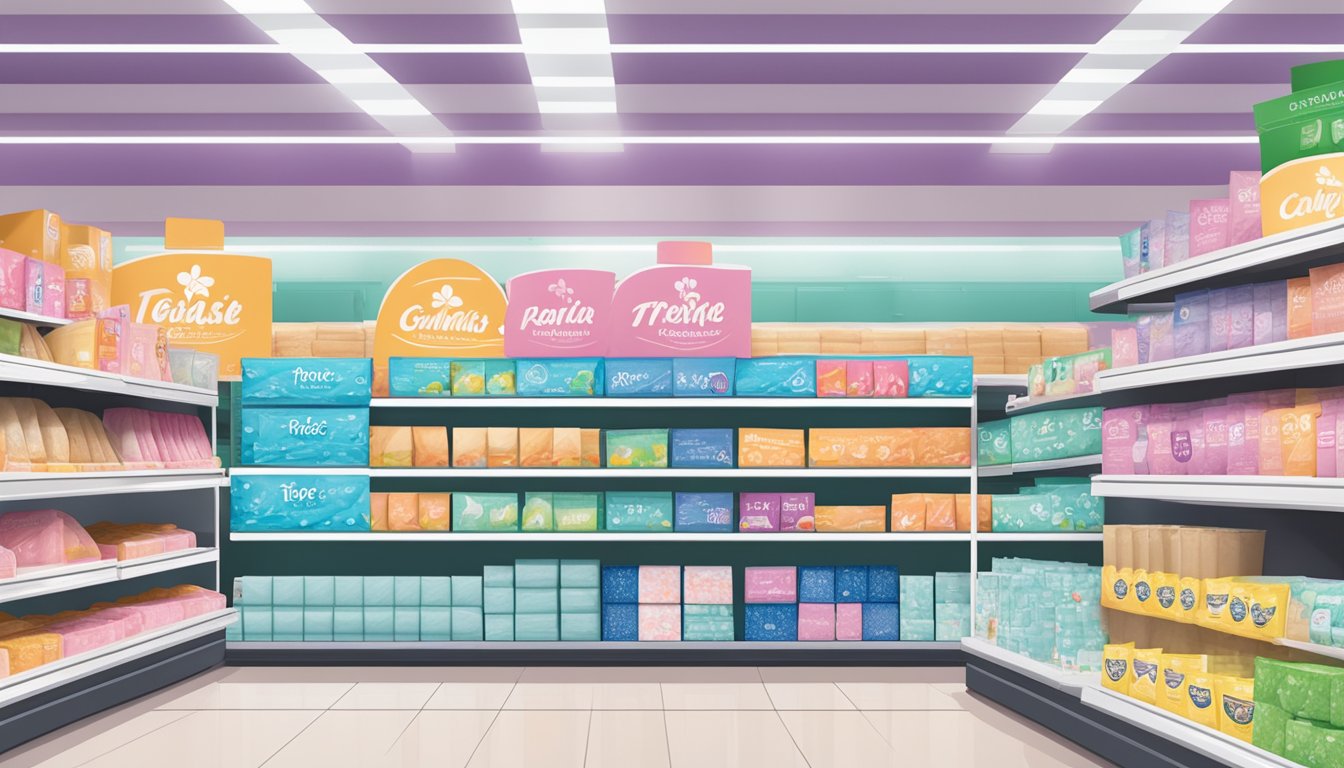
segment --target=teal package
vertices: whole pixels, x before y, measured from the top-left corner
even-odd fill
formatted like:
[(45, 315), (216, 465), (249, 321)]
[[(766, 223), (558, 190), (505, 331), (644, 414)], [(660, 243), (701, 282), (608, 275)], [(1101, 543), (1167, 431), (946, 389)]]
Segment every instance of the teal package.
[(484, 639), (488, 642), (514, 641), (514, 616), (510, 614), (484, 614)]
[(600, 590), (596, 588), (584, 587), (561, 587), (559, 591), (559, 609), (562, 614), (601, 613)]
[(230, 481), (230, 528), (235, 532), (282, 531), (325, 532), (370, 532), (370, 508), (369, 479), (367, 475), (326, 474), (296, 474), (266, 475), (234, 474)]
[(604, 392), (604, 361), (600, 358), (558, 358), (554, 359), (520, 359), (516, 361), (517, 375), (517, 394), (521, 396), (544, 397), (573, 397), (602, 396)]
[(909, 370), (909, 397), (970, 397), (973, 389), (973, 358), (968, 356), (911, 356), (906, 358)]
[(445, 397), (451, 395), (450, 367), (452, 362), (446, 358), (389, 357), (389, 394), (393, 397)]
[(450, 607), (441, 607), (422, 606), (419, 610), (419, 640), (427, 642), (443, 642), (452, 640), (451, 630), (452, 626)]
[(303, 604), (307, 607), (329, 607), (335, 605), (335, 577), (329, 576), (304, 576), (304, 585)]
[(420, 607), (394, 607), (394, 641), (401, 642), (412, 642), (420, 640)]
[(245, 358), (241, 361), (242, 369), (241, 397), (243, 405), (368, 405), (371, 398), (372, 378), (372, 361), (367, 358)]
[(606, 530), (615, 531), (630, 531), (671, 532), (673, 528), (674, 509), (672, 492), (607, 492), (606, 497)]
[(364, 633), (363, 608), (359, 606), (342, 606), (334, 607), (333, 618), (333, 640), (339, 642), (359, 642), (364, 640)]
[(1032, 413), (1015, 416), (1010, 419), (1012, 433), (1011, 438), (1014, 463), (1020, 463), (1077, 457), (1101, 453), (1102, 419), (1102, 407)]
[(735, 390), (738, 396), (751, 397), (816, 397), (815, 357), (786, 357), (743, 358), (736, 361)]
[(512, 396), (517, 394), (516, 385), (516, 366), (514, 360), (504, 359), (485, 359), (486, 392), (487, 396)]
[(672, 396), (672, 360), (667, 358), (631, 358), (627, 359), (612, 358), (605, 360), (605, 392), (608, 397), (653, 397)]
[(451, 576), (425, 576), (420, 578), (420, 602), (422, 606), (445, 607), (451, 607), (453, 603), (452, 597)]
[(737, 361), (735, 358), (675, 358), (672, 363), (673, 380), (672, 385), (672, 394), (676, 397), (716, 397), (733, 395)]
[(600, 562), (596, 560), (565, 559), (560, 561), (559, 568), (559, 583), (561, 587), (585, 587), (598, 588), (600, 581)]
[(451, 608), (451, 632), (453, 641), (479, 641), (483, 640), (484, 626), (482, 607), (463, 607), (455, 606)]
[(518, 615), (531, 614), (553, 614), (559, 612), (559, 588), (537, 588), (519, 587), (515, 588), (513, 612)]
[(1009, 419), (1000, 420), (980, 423), (978, 429), (977, 452), (979, 466), (985, 466), (1010, 464), (1012, 460), (1011, 423)]
[(303, 642), (304, 608), (300, 607), (273, 607), (271, 611), (272, 615), (272, 634), (275, 642)]
[(241, 412), (242, 434), (241, 445), (243, 464), (310, 467), (327, 466), (366, 467), (369, 460), (369, 410), (365, 408), (245, 408)]
[(992, 530), (996, 532), (1046, 532), (1068, 530), (1072, 530), (1072, 523), (1062, 509), (1057, 509), (1050, 493), (1036, 494), (994, 494), (991, 502)]
[(559, 626), (560, 640), (564, 641), (585, 642), (597, 641), (601, 640), (601, 613), (589, 613), (561, 614), (559, 618)]
[(515, 616), (515, 640), (536, 642), (547, 641), (557, 641), (559, 637), (559, 614), (523, 614)]

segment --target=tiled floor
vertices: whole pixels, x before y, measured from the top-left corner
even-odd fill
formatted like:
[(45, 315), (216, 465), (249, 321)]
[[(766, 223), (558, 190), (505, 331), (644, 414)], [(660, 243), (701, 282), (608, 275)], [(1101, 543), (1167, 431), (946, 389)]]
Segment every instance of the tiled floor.
[(225, 667), (57, 733), (0, 757), (6, 768), (160, 768), (258, 768), (415, 768), (856, 768), (895, 766), (906, 768), (1088, 768), (1108, 765), (964, 690), (960, 668), (239, 668)]

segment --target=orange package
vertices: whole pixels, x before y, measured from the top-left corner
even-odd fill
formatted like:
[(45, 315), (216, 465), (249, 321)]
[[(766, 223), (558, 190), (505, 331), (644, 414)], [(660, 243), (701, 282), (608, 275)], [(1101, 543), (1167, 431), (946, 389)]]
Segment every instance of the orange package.
[(451, 509), (451, 493), (418, 493), (418, 525), (420, 530), (429, 531), (450, 531)]
[(580, 429), (580, 466), (587, 468), (601, 467), (601, 430), (596, 428)]
[[(955, 502), (956, 506), (956, 531), (970, 532), (971, 507), (970, 494), (956, 494)], [(992, 523), (992, 496), (987, 494), (977, 494), (977, 529), (981, 532), (990, 532)]]
[(563, 428), (557, 427), (552, 430), (552, 467), (580, 467), (582, 462), (582, 443), (581, 430), (577, 428)]
[(1280, 436), (1282, 455), (1282, 474), (1286, 476), (1298, 476), (1315, 477), (1317, 469), (1317, 419), (1321, 416), (1322, 408), (1318, 403), (1285, 410), (1280, 414)]
[(523, 467), (551, 467), (554, 436), (554, 430), (550, 428), (534, 428), (524, 427), (518, 429), (519, 439), (519, 465)]
[(447, 428), (440, 426), (418, 426), (412, 428), (413, 456), (413, 465), (417, 467), (449, 467), (449, 453)]
[(953, 531), (957, 530), (955, 494), (926, 494), (926, 520), (925, 531)]
[(388, 531), (419, 531), (419, 502), (417, 493), (390, 493), (387, 497), (387, 517)]
[(916, 430), (907, 428), (892, 428), (883, 430), (876, 438), (878, 457), (881, 466), (890, 467), (911, 467), (916, 465)]
[(814, 519), (817, 532), (885, 532), (887, 527), (886, 522), (886, 508), (882, 506), (817, 505), (814, 511)]
[(1311, 336), (1313, 331), (1312, 322), (1313, 317), (1312, 302), (1312, 286), (1310, 277), (1304, 277), (1287, 280), (1288, 324), (1288, 338), (1292, 339), (1303, 338)]
[(460, 468), (479, 468), (487, 466), (486, 427), (452, 427), (452, 466)]
[(371, 426), (370, 431), (370, 467), (412, 467), (413, 454), (412, 428), (404, 426)]
[(499, 467), (518, 467), (519, 459), (518, 429), (514, 427), (487, 427), (487, 466), (492, 468)]
[(10, 675), (17, 674), (62, 659), (62, 638), (59, 634), (44, 632), (30, 632), (0, 638), (0, 649), (8, 653)]
[(916, 466), (927, 467), (968, 467), (970, 463), (970, 428), (917, 428), (915, 436), (915, 452)]
[(925, 531), (926, 509), (927, 502), (923, 493), (910, 493), (908, 494), (893, 494), (891, 498), (891, 504), (890, 527), (891, 531)]
[(370, 493), (370, 522), (372, 531), (384, 531), (388, 530), (388, 493), (380, 492)]
[(801, 467), (806, 466), (805, 431), (798, 429), (779, 429), (743, 428), (739, 431), (739, 461), (741, 467)]
[(1260, 417), (1259, 461), (1259, 475), (1274, 476), (1279, 476), (1283, 474), (1283, 452), (1281, 436), (1281, 418), (1289, 409), (1274, 409), (1262, 413)]
[(809, 465), (815, 467), (861, 467), (894, 466), (892, 454), (898, 439), (894, 434), (897, 430), (890, 428), (813, 428), (809, 435)]

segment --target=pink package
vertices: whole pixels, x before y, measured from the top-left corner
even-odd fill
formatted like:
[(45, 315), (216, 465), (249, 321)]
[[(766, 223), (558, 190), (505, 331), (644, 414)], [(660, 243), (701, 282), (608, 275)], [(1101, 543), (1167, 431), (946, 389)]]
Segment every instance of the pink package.
[(28, 257), (11, 250), (0, 248), (0, 307), (19, 310), (25, 309), (26, 263)]
[(1227, 349), (1238, 349), (1251, 346), (1254, 342), (1254, 311), (1253, 290), (1251, 286), (1240, 286), (1227, 289), (1228, 337)]
[(1148, 362), (1164, 361), (1173, 359), (1175, 355), (1174, 328), (1174, 316), (1170, 313), (1155, 315), (1150, 326), (1150, 334)]
[(641, 604), (679, 604), (681, 600), (680, 588), (681, 584), (681, 566), (664, 566), (640, 565), (638, 575), (638, 599)]
[(1234, 245), (1258, 239), (1262, 236), (1262, 226), (1260, 196), (1260, 187), (1261, 173), (1256, 171), (1231, 171), (1229, 182), (1229, 245)]
[[(1174, 437), (1173, 421), (1167, 420), (1160, 420), (1154, 417), (1147, 423), (1149, 473), (1156, 475), (1186, 475), (1186, 462), (1179, 462), (1173, 457)], [(1188, 451), (1188, 431), (1184, 437), (1182, 449), (1183, 454)]]
[(732, 566), (696, 566), (686, 565), (683, 570), (683, 582), (684, 602), (688, 604), (718, 604), (729, 605), (733, 603)]
[(780, 531), (797, 531), (810, 532), (815, 530), (814, 514), (815, 504), (815, 495), (811, 493), (788, 493), (780, 495)]
[(225, 609), (227, 603), (226, 599), (221, 593), (201, 588), (182, 595), (175, 596), (169, 599), (176, 601), (182, 605), (185, 618), (192, 618)]
[(1317, 422), (1317, 468), (1316, 477), (1337, 477), (1337, 422), (1341, 404), (1341, 400), (1327, 400), (1321, 403), (1323, 412)]
[[(1192, 410), (1177, 423), (1173, 425), (1172, 442), (1173, 458), (1180, 462), (1184, 457), (1186, 466), (1185, 474), (1190, 475), (1206, 474), (1204, 470), (1206, 461), (1205, 425), (1200, 410)], [(1186, 458), (1186, 446), (1188, 442), (1188, 458)]]
[(18, 567), (57, 565), (91, 561), (99, 558), (97, 546), (85, 530), (69, 514), (53, 509), (12, 511), (0, 517), (0, 546), (12, 550)]
[(1200, 473), (1206, 475), (1227, 475), (1228, 453), (1227, 416), (1227, 407), (1223, 405), (1213, 405), (1201, 410), (1204, 426), (1205, 457)]
[(1229, 324), (1228, 289), (1211, 289), (1208, 295), (1209, 324), (1208, 331), (1208, 352), (1226, 351), (1229, 347)]
[(130, 412), (134, 409), (126, 408), (110, 408), (105, 410), (103, 417), (103, 425), (109, 439), (124, 464), (135, 464), (142, 463), (147, 461), (142, 452), (140, 444), (135, 435)]
[(197, 538), (194, 531), (179, 529), (157, 534), (164, 542), (164, 548), (166, 552), (178, 551), (197, 548)]
[(873, 397), (906, 397), (908, 393), (908, 361), (902, 360), (874, 360), (873, 365), (873, 376), (874, 380)]
[(1118, 368), (1139, 365), (1138, 342), (1138, 334), (1137, 327), (1131, 327), (1112, 330), (1110, 344), (1112, 352), (1112, 368)]
[(874, 397), (874, 366), (872, 360), (850, 360), (846, 362), (847, 397)]
[(43, 314), (45, 303), (44, 295), (45, 289), (44, 279), (46, 263), (36, 259), (27, 259), (25, 263), (24, 296), (24, 304), (23, 309), (28, 312), (36, 314)]
[(675, 642), (681, 640), (681, 605), (652, 605), (640, 604), (638, 608), (638, 641), (668, 641)]
[(798, 606), (798, 620), (797, 635), (799, 641), (832, 641), (836, 639), (836, 605), (829, 603), (803, 603)]
[(120, 356), (115, 362), (115, 371), (111, 365), (106, 368), (110, 372), (124, 373), (129, 369), (130, 357), (130, 347), (127, 342), (131, 320), (131, 314), (129, 305), (115, 305), (97, 314), (98, 318), (115, 321), (119, 329), (120, 342), (119, 347)]
[(46, 263), (44, 269), (43, 314), (50, 317), (64, 318), (66, 314), (65, 273), (62, 267), (53, 263)]
[(766, 493), (740, 493), (739, 498), (739, 529), (746, 532), (775, 531), (780, 530), (780, 513), (781, 495)]
[(846, 361), (841, 360), (824, 358), (816, 359), (817, 397), (846, 397), (847, 389), (846, 377), (847, 373)]
[(745, 603), (795, 603), (797, 599), (797, 585), (796, 568), (792, 566), (757, 566), (744, 568)]
[(1229, 243), (1229, 229), (1228, 224), (1230, 208), (1228, 199), (1199, 199), (1190, 201), (1190, 219), (1189, 256), (1193, 258), (1227, 247)]
[(1270, 408), (1260, 414), (1259, 425), (1259, 475), (1266, 476), (1282, 476), (1284, 471), (1281, 448), (1279, 409)]
[(841, 603), (835, 605), (835, 639), (841, 641), (862, 641), (862, 603)]
[(7, 579), (14, 578), (17, 574), (17, 559), (15, 553), (11, 550), (5, 547), (0, 546), (0, 579)]
[(62, 657), (67, 658), (89, 652), (124, 639), (121, 625), (116, 620), (101, 618), (96, 615), (55, 622), (42, 627), (44, 631), (59, 634), (62, 638)]
[(1110, 408), (1104, 411), (1102, 429), (1102, 459), (1103, 473), (1109, 475), (1124, 475), (1141, 474), (1137, 469), (1137, 464), (1142, 460), (1146, 465), (1146, 457), (1136, 456), (1139, 434), (1144, 427), (1145, 407), (1134, 407)]
[(123, 637), (131, 637), (141, 633), (145, 630), (143, 614), (126, 605), (114, 605), (114, 606), (98, 609), (97, 615), (102, 618), (114, 620), (121, 624)]
[(186, 607), (182, 602), (167, 600), (154, 600), (144, 602), (129, 604), (125, 606), (139, 613), (142, 619), (143, 631), (150, 631), (184, 621), (186, 617)]
[(159, 370), (156, 352), (158, 337), (158, 326), (140, 323), (130, 323), (126, 338), (129, 348), (129, 366), (124, 372), (128, 375), (139, 378), (159, 380)]
[(142, 451), (148, 456), (150, 460), (162, 466), (166, 459), (160, 450), (155, 438), (151, 424), (150, 412), (144, 409), (132, 409), (132, 422), (135, 427), (136, 436), (140, 443)]

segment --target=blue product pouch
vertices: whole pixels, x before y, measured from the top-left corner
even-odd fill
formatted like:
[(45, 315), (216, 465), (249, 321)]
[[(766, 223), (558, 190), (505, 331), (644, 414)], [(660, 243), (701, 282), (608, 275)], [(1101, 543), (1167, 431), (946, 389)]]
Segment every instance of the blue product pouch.
[(973, 389), (973, 358), (968, 356), (911, 356), (906, 358), (909, 370), (909, 397), (970, 397)]
[(323, 406), (346, 405), (368, 405), (371, 398), (372, 378), (372, 361), (367, 358), (243, 358), (242, 362), (242, 375), (241, 402), (246, 405), (312, 405)]
[(713, 492), (709, 493), (679, 492), (675, 496), (675, 515), (674, 530), (684, 532), (729, 532), (733, 531), (734, 501), (732, 492)]
[(796, 604), (746, 604), (744, 614), (744, 640), (749, 641), (797, 641), (798, 608)]
[(520, 359), (516, 361), (517, 379), (516, 388), (518, 396), (547, 397), (581, 397), (602, 396), (604, 381), (602, 358), (557, 358), (553, 359)]
[(730, 429), (671, 429), (670, 434), (670, 466), (676, 468), (732, 468), (734, 464), (734, 431)]
[(673, 388), (672, 394), (677, 397), (716, 397), (733, 395), (737, 360), (733, 358), (675, 358), (672, 362)]
[(737, 396), (754, 397), (816, 397), (816, 363), (814, 357), (765, 357), (737, 359), (735, 389)]
[(241, 451), (244, 463), (259, 465), (315, 467), (324, 466), (366, 467), (369, 459), (369, 410), (365, 408), (244, 408), (241, 415), (242, 429)]
[(605, 360), (606, 395), (612, 397), (663, 397), (672, 395), (672, 360), (665, 358), (610, 358)]
[(451, 395), (450, 367), (451, 361), (445, 358), (390, 357), (389, 361), (389, 394), (393, 397), (446, 397)]
[(296, 474), (236, 474), (231, 477), (230, 510), (231, 521), (230, 530), (236, 532), (328, 532), (333, 533), (370, 531), (370, 506), (369, 479), (367, 475), (337, 474)]

